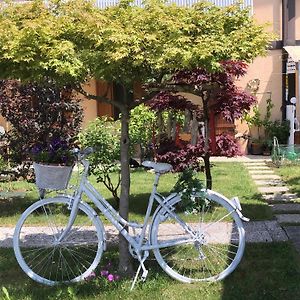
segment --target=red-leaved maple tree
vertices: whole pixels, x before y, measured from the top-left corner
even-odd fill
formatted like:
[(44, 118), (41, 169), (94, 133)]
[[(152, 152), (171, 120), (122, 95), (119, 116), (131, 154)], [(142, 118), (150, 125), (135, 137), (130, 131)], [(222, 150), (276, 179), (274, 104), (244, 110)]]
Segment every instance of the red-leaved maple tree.
[[(161, 89), (162, 91), (155, 95), (148, 104), (153, 109), (157, 111), (172, 109), (183, 111), (186, 110), (196, 111), (197, 121), (204, 123), (204, 136), (199, 134), (195, 145), (182, 142), (180, 144), (170, 141), (161, 141), (159, 148), (156, 154), (157, 160), (171, 163), (176, 171), (181, 171), (188, 167), (199, 169), (199, 156), (204, 162), (207, 188), (212, 188), (212, 180), (210, 168), (211, 145), (211, 135), (209, 125), (209, 120), (212, 115), (220, 114), (227, 121), (232, 122), (242, 117), (245, 112), (250, 110), (251, 107), (256, 101), (255, 97), (237, 87), (235, 83), (236, 79), (246, 74), (247, 64), (241, 61), (234, 61), (230, 60), (221, 62), (222, 70), (213, 74), (201, 68), (197, 68), (193, 70), (181, 70), (177, 72), (162, 84), (158, 86), (148, 86), (148, 90), (155, 89)], [(215, 137), (216, 150), (214, 154), (230, 157), (235, 156), (239, 154), (239, 148), (234, 138), (225, 132)], [(194, 104), (179, 92), (189, 93), (200, 97), (202, 101), (202, 105), (198, 106)]]

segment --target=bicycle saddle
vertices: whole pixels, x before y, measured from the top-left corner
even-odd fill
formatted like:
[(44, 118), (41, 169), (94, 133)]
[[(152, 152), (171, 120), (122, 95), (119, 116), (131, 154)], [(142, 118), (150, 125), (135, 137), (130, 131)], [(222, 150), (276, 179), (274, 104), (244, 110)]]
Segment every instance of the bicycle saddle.
[(159, 173), (161, 174), (166, 173), (172, 170), (173, 169), (172, 165), (171, 165), (167, 163), (158, 163), (150, 161), (145, 161), (141, 164), (145, 167), (154, 169), (155, 173)]

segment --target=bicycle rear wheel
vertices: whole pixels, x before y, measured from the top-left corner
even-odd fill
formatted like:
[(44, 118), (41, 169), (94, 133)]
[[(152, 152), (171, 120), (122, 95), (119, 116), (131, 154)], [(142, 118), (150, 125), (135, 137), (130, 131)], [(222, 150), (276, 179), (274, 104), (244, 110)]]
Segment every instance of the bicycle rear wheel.
[(56, 197), (38, 201), (32, 205), (23, 213), (16, 226), (13, 240), (15, 256), (20, 266), (27, 275), (37, 282), (48, 285), (54, 285), (60, 283), (77, 282), (84, 279), (95, 269), (99, 262), (103, 253), (104, 239), (103, 227), (101, 221), (96, 216), (95, 212), (86, 204), (80, 203), (78, 207), (78, 213), (74, 223), (71, 229), (62, 241), (57, 241), (68, 223), (73, 198), (64, 197)]
[(194, 198), (194, 208), (192, 213), (187, 214), (182, 206), (182, 201), (177, 199), (171, 200), (170, 205), (171, 210), (175, 213), (178, 218), (168, 212), (163, 208), (160, 209), (154, 218), (150, 235), (151, 237), (151, 244), (158, 247), (153, 251), (156, 259), (164, 271), (177, 280), (188, 283), (203, 281), (214, 281), (223, 279), (227, 276), (236, 268), (242, 257), (245, 245), (245, 236), (242, 222), (235, 210), (221, 195), (208, 190), (207, 192)]

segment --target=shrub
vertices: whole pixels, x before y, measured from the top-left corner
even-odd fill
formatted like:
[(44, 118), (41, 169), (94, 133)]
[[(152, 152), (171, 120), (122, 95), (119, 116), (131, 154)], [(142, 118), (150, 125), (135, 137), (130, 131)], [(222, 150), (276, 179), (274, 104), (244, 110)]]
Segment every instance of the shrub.
[(157, 150), (156, 157), (157, 161), (164, 162), (168, 163), (172, 165), (175, 172), (181, 172), (188, 168), (200, 171), (201, 166), (200, 165), (200, 159), (204, 152), (204, 139), (200, 140), (197, 145), (193, 146), (187, 142), (183, 141), (180, 141), (180, 145), (177, 145), (175, 141), (170, 140), (166, 139), (160, 143), (159, 149)]
[(229, 157), (233, 157), (239, 155), (241, 155), (241, 152), (238, 145), (233, 137), (228, 134), (224, 133), (223, 134), (217, 135), (216, 138), (216, 155)]
[(12, 125), (12, 129), (6, 133), (6, 137), (10, 151), (9, 152), (9, 159), (19, 165), (23, 161), (31, 160), (30, 155), (31, 149), (38, 143), (45, 148), (52, 139), (59, 138), (67, 141), (69, 146), (72, 145), (79, 130), (83, 115), (81, 106), (78, 99), (73, 95), (71, 87), (66, 86), (59, 88), (55, 83), (50, 81), (41, 86), (34, 83), (22, 84), (18, 81), (12, 80), (2, 80), (0, 83), (0, 112)]
[(266, 128), (266, 132), (269, 137), (269, 138), (273, 139), (274, 136), (277, 137), (279, 144), (287, 144), (290, 131), (290, 125), (288, 120), (280, 121), (276, 120), (276, 121), (270, 123), (268, 127)]
[(115, 183), (112, 182), (110, 175), (111, 171), (116, 171), (120, 173), (119, 158), (120, 160), (120, 131), (121, 127), (119, 121), (114, 121), (107, 117), (100, 117), (89, 123), (89, 124), (85, 130), (78, 135), (78, 139), (82, 147), (94, 147), (95, 152), (88, 157), (91, 164), (91, 171), (97, 178), (97, 182), (102, 182), (112, 194), (116, 201), (119, 202), (118, 189), (120, 182), (120, 175), (118, 181)]
[(0, 171), (2, 171), (6, 169), (7, 168), (7, 164), (3, 157), (0, 155)]
[[(156, 116), (154, 112), (148, 107), (142, 104), (132, 109), (130, 113), (129, 132), (130, 140), (132, 146), (138, 144), (140, 148), (140, 159), (143, 160), (146, 154), (147, 149), (149, 144), (151, 143)], [(132, 153), (135, 150), (131, 149)]]

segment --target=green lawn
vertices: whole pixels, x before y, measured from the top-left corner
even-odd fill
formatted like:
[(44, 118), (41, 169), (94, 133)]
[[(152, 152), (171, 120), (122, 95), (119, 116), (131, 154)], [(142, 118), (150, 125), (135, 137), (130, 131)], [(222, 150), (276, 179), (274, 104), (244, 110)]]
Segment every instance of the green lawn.
[(278, 168), (274, 168), (275, 173), (276, 173), (281, 176), (288, 186), (289, 186), (290, 192), (298, 194), (299, 197), (300, 195), (300, 165), (298, 164), (290, 164), (288, 165), (281, 166)]
[[(239, 163), (215, 163), (212, 169), (213, 177), (213, 189), (230, 198), (234, 196), (239, 196), (242, 204), (244, 214), (253, 220), (268, 219), (272, 218), (272, 213), (268, 206), (262, 201), (261, 196), (257, 191), (256, 187), (249, 176), (243, 165)], [(38, 198), (37, 192), (34, 184), (20, 181), (19, 182), (5, 183), (0, 183), (0, 191), (8, 191), (26, 192), (24, 198), (14, 197), (7, 199), (0, 197), (0, 226), (14, 226), (22, 212)], [(149, 195), (151, 191), (154, 175), (143, 170), (133, 170), (131, 180), (130, 213), (130, 219), (141, 222), (147, 207)], [(163, 194), (167, 194), (175, 184), (177, 176), (174, 174), (166, 174), (161, 177), (159, 188), (159, 192)], [(91, 182), (100, 190), (104, 197), (110, 199), (111, 204), (115, 202), (102, 184), (96, 183), (95, 177), (90, 177)], [(204, 174), (200, 173), (199, 176), (204, 182)], [(76, 181), (74, 177), (73, 184)]]
[[(248, 244), (242, 261), (237, 269), (225, 280), (217, 283), (183, 284), (172, 279), (160, 270), (157, 264), (152, 261), (148, 262), (149, 274), (146, 283), (139, 283), (133, 292), (129, 291), (131, 281), (124, 279), (118, 282), (111, 283), (100, 277), (93, 281), (59, 287), (46, 287), (34, 282), (23, 273), (18, 266), (11, 249), (0, 249), (0, 299), (6, 299), (3, 292), (2, 287), (6, 288), (11, 299), (20, 300), (69, 299), (142, 299), (180, 299), (197, 300), (201, 299), (210, 300), (237, 300), (241, 299), (245, 300), (300, 299), (300, 265), (298, 256), (292, 246), (288, 243), (270, 243), (268, 244)], [(105, 255), (105, 264), (109, 261), (115, 262), (118, 254), (114, 250)]]

